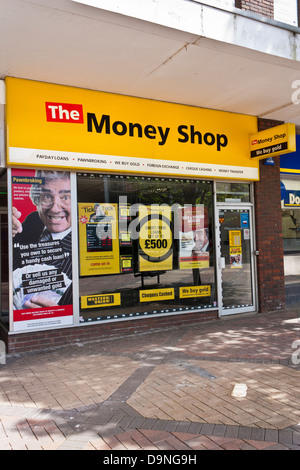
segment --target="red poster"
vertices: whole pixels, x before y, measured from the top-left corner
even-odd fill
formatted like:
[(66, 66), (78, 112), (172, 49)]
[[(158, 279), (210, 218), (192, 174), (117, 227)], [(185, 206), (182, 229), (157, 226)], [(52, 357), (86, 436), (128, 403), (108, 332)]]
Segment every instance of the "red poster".
[(72, 280), (72, 250), (71, 227), (71, 196), (70, 173), (66, 172), (36, 170), (19, 170), (12, 169), (12, 207), (13, 263), (13, 309), (14, 331), (21, 331), (34, 328), (40, 329), (55, 326), (71, 325), (73, 321)]
[(204, 205), (196, 205), (198, 206), (185, 207), (182, 209), (181, 218), (182, 225), (181, 230), (179, 233), (180, 241), (180, 269), (196, 269), (209, 267), (209, 246), (208, 223)]

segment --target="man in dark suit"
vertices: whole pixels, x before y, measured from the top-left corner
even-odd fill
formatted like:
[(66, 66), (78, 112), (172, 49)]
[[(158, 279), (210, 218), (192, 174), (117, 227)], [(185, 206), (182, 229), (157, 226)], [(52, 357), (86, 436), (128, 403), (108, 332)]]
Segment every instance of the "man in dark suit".
[[(53, 244), (59, 252), (63, 253), (63, 256), (52, 257), (50, 265), (58, 269), (59, 274), (65, 275), (70, 281), (72, 278), (72, 267), (71, 224), (71, 198), (70, 175), (68, 172), (45, 171), (37, 171), (36, 176), (44, 179), (44, 184), (40, 185), (32, 185), (31, 192), (31, 199), (36, 206), (37, 210), (29, 214), (21, 225), (19, 219), (21, 214), (14, 206), (12, 218), (12, 232), (14, 239), (13, 264), (13, 269), (15, 270), (22, 267), (21, 245), (25, 245), (43, 243), (47, 252), (47, 247), (51, 248), (51, 241), (54, 240)], [(24, 307), (29, 308), (46, 307), (58, 304), (47, 298), (43, 297), (43, 293), (39, 294), (37, 293), (24, 303)], [(59, 301), (58, 305), (67, 305), (72, 303), (72, 283), (70, 285)]]

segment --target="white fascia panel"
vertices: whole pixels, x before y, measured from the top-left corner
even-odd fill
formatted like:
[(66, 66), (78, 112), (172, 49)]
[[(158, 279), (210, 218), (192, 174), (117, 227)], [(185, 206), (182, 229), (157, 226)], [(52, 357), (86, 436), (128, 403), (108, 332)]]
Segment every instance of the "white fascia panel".
[(237, 15), (223, 10), (219, 10), (214, 8), (203, 7), (202, 35), (207, 38), (242, 47), (279, 57), (294, 60), (300, 60), (299, 45), (300, 47), (300, 35), (283, 28), (242, 16)]
[(240, 14), (237, 8), (219, 8), (215, 6), (202, 4), (197, 0), (192, 1), (180, 0), (132, 0), (128, 1), (120, 0), (74, 0), (72, 1), (149, 22), (202, 37), (246, 48), (278, 57), (296, 61), (300, 60), (300, 35), (285, 28), (282, 23), (275, 24), (270, 22), (265, 18), (247, 17), (244, 12)]
[(132, 0), (128, 1), (120, 0), (72, 0), (76, 2), (127, 16), (157, 24), (171, 28), (191, 33), (199, 33), (201, 22), (201, 9), (197, 3), (180, 0)]

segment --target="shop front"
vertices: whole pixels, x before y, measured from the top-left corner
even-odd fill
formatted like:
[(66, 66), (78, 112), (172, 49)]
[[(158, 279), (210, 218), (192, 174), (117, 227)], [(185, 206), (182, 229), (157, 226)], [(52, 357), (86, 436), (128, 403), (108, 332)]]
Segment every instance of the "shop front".
[(284, 263), (285, 285), (287, 303), (299, 303), (300, 299), (299, 289), (300, 283), (300, 156), (299, 152), (300, 136), (296, 135), (297, 151), (286, 155), (282, 156), (280, 160), (281, 184), (282, 231), (283, 235)]
[(199, 318), (208, 313), (218, 316), (257, 310), (253, 183), (259, 180), (259, 160), (250, 157), (249, 136), (257, 132), (257, 118), (248, 116), (26, 80), (7, 78), (6, 85), (7, 164), (9, 230), (9, 334), (13, 335), (146, 318), (162, 318), (191, 313)]

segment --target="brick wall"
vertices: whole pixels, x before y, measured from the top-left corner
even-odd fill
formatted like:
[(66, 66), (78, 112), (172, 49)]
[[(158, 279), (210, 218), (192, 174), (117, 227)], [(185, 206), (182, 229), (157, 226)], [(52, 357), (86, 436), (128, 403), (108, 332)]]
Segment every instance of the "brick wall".
[[(259, 311), (264, 312), (284, 308), (285, 304), (285, 296), (284, 275), (283, 252), (282, 225), (280, 183), (280, 161), (278, 157), (274, 157), (275, 166), (264, 165), (260, 160), (260, 181), (254, 184), (255, 200), (255, 215), (256, 227), (257, 249), (259, 253), (257, 260)], [(280, 122), (258, 119), (258, 126), (259, 130), (263, 130), (283, 123)]]
[(257, 13), (273, 19), (274, 15), (274, 1), (272, 0), (265, 0), (261, 1), (257, 0), (236, 0), (236, 7), (240, 9)]
[(218, 311), (208, 311), (186, 314), (181, 314), (170, 316), (156, 317), (139, 320), (132, 320), (99, 324), (90, 324), (83, 326), (36, 332), (8, 335), (5, 339), (7, 349), (7, 353), (13, 354), (52, 348), (92, 341), (105, 341), (131, 335), (142, 334), (146, 334), (175, 326), (197, 324), (202, 321), (215, 320), (218, 318)]

